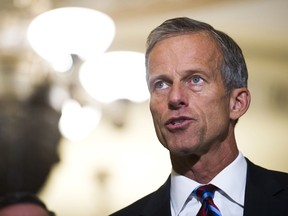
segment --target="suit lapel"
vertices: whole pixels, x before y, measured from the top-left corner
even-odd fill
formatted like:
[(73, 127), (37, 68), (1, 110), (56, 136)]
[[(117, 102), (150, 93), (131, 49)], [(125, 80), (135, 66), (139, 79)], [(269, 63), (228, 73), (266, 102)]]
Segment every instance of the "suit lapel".
[(156, 191), (155, 191), (153, 195), (142, 211), (141, 215), (146, 216), (171, 216), (170, 203), (170, 175), (169, 177), (165, 183)]
[[(244, 216), (265, 215), (274, 215), (272, 216), (280, 215), (284, 215), (284, 212), (287, 211), (287, 196), (285, 200), (284, 196), (286, 192), (287, 195), (287, 182), (283, 181), (283, 183), (281, 183), (282, 180), (287, 179), (287, 176), (279, 182), (279, 174), (275, 175), (274, 171), (267, 170), (256, 165), (246, 159), (248, 164), (247, 169), (247, 178), (245, 195), (244, 212)], [(280, 199), (282, 195), (284, 197)]]

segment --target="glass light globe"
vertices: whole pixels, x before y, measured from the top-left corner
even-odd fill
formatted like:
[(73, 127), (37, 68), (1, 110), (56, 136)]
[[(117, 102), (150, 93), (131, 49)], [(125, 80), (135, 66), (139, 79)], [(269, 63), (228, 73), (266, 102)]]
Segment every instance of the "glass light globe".
[[(84, 60), (90, 58), (90, 57), (106, 51), (113, 41), (115, 34), (115, 25), (113, 20), (107, 15), (96, 10), (78, 7), (65, 7), (51, 10), (43, 13), (36, 17), (30, 24), (27, 33), (27, 37), (30, 44), (37, 54), (52, 64), (57, 69), (54, 65), (59, 66), (59, 62), (67, 62), (66, 65), (70, 62), (71, 54), (75, 54)], [(64, 68), (61, 65), (60, 70)]]
[(146, 83), (145, 58), (143, 53), (128, 51), (116, 51), (112, 52), (107, 52), (101, 55), (96, 58), (87, 60), (80, 68), (79, 77), (81, 83), (86, 91), (97, 100), (103, 103), (109, 103), (121, 99), (127, 99), (134, 102), (142, 102), (148, 99), (149, 93)]

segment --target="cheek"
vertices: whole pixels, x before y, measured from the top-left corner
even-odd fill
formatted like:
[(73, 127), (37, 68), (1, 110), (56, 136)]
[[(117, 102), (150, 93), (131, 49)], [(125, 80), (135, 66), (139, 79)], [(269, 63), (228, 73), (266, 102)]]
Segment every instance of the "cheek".
[(210, 104), (211, 105), (206, 107), (210, 110), (206, 112), (209, 113), (209, 116), (205, 116), (207, 117), (206, 121), (213, 125), (217, 128), (218, 127), (222, 128), (220, 127), (226, 128), (229, 123), (230, 117), (229, 107), (229, 103), (224, 99), (220, 100), (217, 100)]
[(199, 115), (205, 116), (205, 122), (209, 123), (213, 122), (216, 124), (221, 124), (221, 121), (225, 121), (229, 120), (230, 113), (229, 110), (229, 102), (225, 96), (220, 97), (216, 95), (214, 97), (210, 97), (210, 100), (202, 101), (204, 103), (198, 103), (198, 109), (201, 114)]
[(163, 104), (156, 100), (150, 100), (150, 110), (154, 124), (155, 129), (159, 132), (162, 124), (164, 122), (161, 122), (163, 118), (163, 114), (165, 110), (164, 109), (164, 104)]
[(164, 111), (163, 108), (163, 97), (161, 101), (159, 97), (151, 96), (150, 101), (150, 111), (153, 117), (155, 114), (155, 117), (160, 114), (160, 113)]
[(152, 101), (150, 101), (150, 110), (154, 123), (155, 124), (160, 121), (161, 115), (160, 117), (161, 109), (161, 108), (159, 104)]
[(164, 136), (161, 129), (161, 120), (162, 116), (161, 113), (163, 113), (163, 109), (161, 108), (159, 104), (150, 102), (150, 110), (152, 117), (154, 125), (154, 128), (159, 141), (165, 146)]

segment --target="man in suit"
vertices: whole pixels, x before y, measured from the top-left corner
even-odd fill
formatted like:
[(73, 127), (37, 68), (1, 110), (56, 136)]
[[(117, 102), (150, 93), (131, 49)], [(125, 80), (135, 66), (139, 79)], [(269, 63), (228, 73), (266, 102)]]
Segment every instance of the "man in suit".
[(187, 18), (182, 17), (167, 20), (151, 32), (147, 41), (146, 59), (147, 81), (150, 94), (150, 107), (157, 136), (162, 145), (169, 150), (172, 167), (172, 172), (165, 184), (156, 191), (139, 200), (127, 207), (111, 215), (114, 216), (135, 216), (139, 215), (148, 216), (208, 215), (237, 216), (265, 216), (288, 215), (288, 174), (262, 168), (254, 164), (242, 155), (237, 146), (234, 130), (238, 120), (249, 108), (250, 100), (250, 93), (247, 87), (248, 74), (244, 57), (240, 48), (228, 35), (215, 29), (208, 24)]

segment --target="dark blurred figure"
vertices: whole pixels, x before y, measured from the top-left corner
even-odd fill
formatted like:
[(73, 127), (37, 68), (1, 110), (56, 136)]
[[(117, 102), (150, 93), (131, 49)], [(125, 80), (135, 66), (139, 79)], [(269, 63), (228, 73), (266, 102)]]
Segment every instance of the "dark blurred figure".
[(9, 194), (4, 196), (0, 198), (0, 216), (55, 216), (54, 212), (48, 210), (46, 206), (35, 194), (29, 193), (12, 193), (14, 194)]
[(27, 101), (22, 101), (12, 98), (0, 99), (0, 195), (20, 191), (28, 191), (36, 194), (41, 188), (45, 182), (49, 174), (52, 167), (59, 159), (57, 150), (59, 141), (61, 137), (58, 127), (58, 122), (60, 117), (59, 113), (52, 109), (47, 101), (49, 89), (49, 85), (45, 85), (38, 88), (32, 96)]

